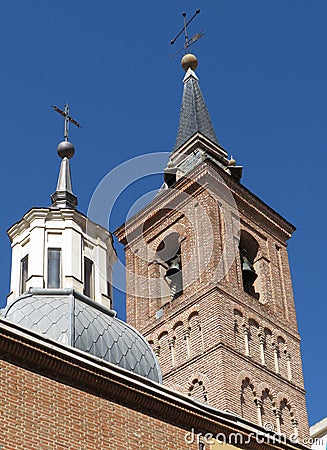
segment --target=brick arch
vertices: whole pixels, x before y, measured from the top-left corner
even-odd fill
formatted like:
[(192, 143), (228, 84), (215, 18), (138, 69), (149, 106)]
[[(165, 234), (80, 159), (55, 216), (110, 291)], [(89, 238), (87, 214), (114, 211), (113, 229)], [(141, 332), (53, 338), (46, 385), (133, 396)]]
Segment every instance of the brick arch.
[(254, 380), (246, 371), (242, 371), (238, 377), (238, 389), (240, 389), (240, 408), (241, 416), (246, 419), (251, 421), (256, 422), (258, 418), (257, 409), (257, 392)]
[(200, 372), (193, 372), (189, 379), (187, 383), (189, 385), (195, 381), (196, 380), (201, 381), (203, 384), (208, 385), (209, 385), (209, 378), (204, 374)]
[(280, 428), (281, 432), (287, 435), (293, 434), (297, 434), (297, 422), (295, 419), (294, 407), (290, 401), (287, 395), (283, 393), (279, 393), (278, 397), (280, 420)]
[(273, 371), (275, 370), (274, 356), (273, 349), (273, 332), (269, 325), (265, 323), (262, 324), (262, 325), (264, 341), (264, 347), (265, 363), (267, 368)]
[(198, 306), (193, 306), (188, 312), (186, 318), (187, 321), (189, 322), (191, 319), (192, 318), (196, 316), (199, 316)]
[(277, 336), (277, 340), (276, 338), (277, 343), (282, 343), (286, 345), (287, 341), (285, 337), (281, 334), (278, 334)]
[(242, 381), (248, 380), (250, 385), (253, 386), (253, 389), (255, 393), (255, 397), (257, 398), (257, 392), (258, 392), (255, 380), (249, 372), (245, 370), (242, 370), (239, 374), (237, 378), (236, 385), (238, 387), (244, 382)]
[(263, 382), (259, 384), (258, 389), (258, 395), (262, 396), (262, 395), (265, 391), (269, 392), (270, 395), (268, 396), (270, 397), (275, 408), (277, 407), (277, 395), (275, 391), (265, 382)]
[(259, 388), (261, 404), (261, 410), (262, 424), (265, 428), (269, 423), (269, 431), (278, 431), (277, 416), (277, 410), (278, 412), (276, 397), (277, 397), (275, 391), (265, 382), (260, 384)]
[(281, 334), (280, 330), (273, 329), (272, 332), (273, 340), (276, 344), (278, 342), (278, 338), (286, 343), (287, 341), (286, 337), (282, 332)]
[(249, 331), (248, 336), (249, 342), (250, 356), (253, 360), (257, 362), (261, 362), (260, 349), (260, 340), (259, 336), (260, 332), (260, 325), (259, 321), (251, 316), (251, 317), (248, 318), (248, 329)]
[(178, 326), (182, 326), (184, 325), (183, 321), (179, 319), (180, 320), (178, 320), (174, 323), (172, 324), (171, 329), (173, 331), (175, 331)]
[(157, 341), (158, 340), (159, 342), (161, 338), (162, 340), (162, 337), (167, 336), (169, 335), (168, 331), (165, 327), (165, 329), (161, 330), (159, 334), (158, 335)]
[(248, 325), (252, 322), (259, 328), (261, 327), (261, 323), (259, 319), (256, 317), (252, 315), (248, 315), (247, 317), (247, 321)]
[(152, 241), (148, 244), (151, 250), (155, 252), (162, 241), (168, 236), (173, 233), (177, 233), (179, 235), (180, 239), (185, 239), (187, 236), (187, 232), (186, 228), (184, 224), (176, 223), (178, 224), (175, 224), (170, 228), (166, 230), (158, 236)]
[(233, 315), (234, 321), (233, 325), (234, 343), (235, 349), (244, 354), (244, 322), (245, 314), (243, 308), (239, 307), (233, 309)]
[(245, 315), (244, 309), (241, 307), (239, 306), (236, 308), (237, 307), (233, 308), (233, 312), (234, 316), (237, 315), (241, 316), (239, 317), (244, 317)]
[(279, 374), (284, 378), (288, 378), (287, 354), (287, 341), (284, 335), (280, 333), (277, 336), (275, 343), (277, 345), (276, 349), (277, 353), (279, 370)]
[(280, 406), (282, 402), (285, 402), (286, 405), (289, 410), (292, 417), (293, 419), (295, 416), (295, 408), (293, 402), (289, 399), (288, 395), (282, 392), (279, 392), (276, 398), (276, 401), (279, 406)]
[(186, 394), (198, 400), (205, 402), (207, 402), (208, 398), (207, 388), (209, 385), (209, 381), (208, 377), (204, 374), (199, 372), (194, 372), (186, 385)]

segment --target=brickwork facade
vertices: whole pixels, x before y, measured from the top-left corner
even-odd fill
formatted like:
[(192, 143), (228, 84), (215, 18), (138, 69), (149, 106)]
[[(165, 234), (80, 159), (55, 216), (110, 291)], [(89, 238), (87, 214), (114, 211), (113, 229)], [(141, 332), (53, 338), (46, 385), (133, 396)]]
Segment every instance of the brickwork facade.
[[(75, 450), (142, 449), (146, 450), (201, 449), (210, 450), (210, 445), (199, 445), (205, 435), (224, 436), (227, 442), (233, 442), (237, 433), (238, 445), (245, 441), (253, 450), (304, 449), (303, 445), (284, 441), (279, 444), (260, 434), (260, 442), (254, 433), (255, 429), (245, 421), (234, 416), (211, 408), (204, 403), (198, 403), (191, 398), (170, 390), (161, 385), (73, 348), (53, 341), (0, 318), (0, 447), (4, 450)], [(194, 394), (201, 395), (207, 378), (199, 376), (197, 385), (193, 383)]]
[[(218, 408), (230, 411), (261, 425), (270, 424), (276, 431), (290, 434), (299, 431), (301, 436), (308, 436), (308, 426), (300, 349), (300, 339), (298, 334), (287, 251), (287, 242), (295, 228), (208, 158), (185, 177), (180, 178), (172, 189), (163, 192), (145, 209), (116, 231), (117, 237), (126, 247), (127, 289), (127, 321), (147, 337), (158, 356), (166, 385)], [(172, 300), (158, 259), (153, 257), (160, 245), (171, 233), (177, 233), (180, 242), (183, 280), (183, 290), (180, 296)], [(228, 227), (228, 219), (233, 227), (239, 224), (241, 242), (255, 253), (254, 266), (258, 277), (254, 284), (254, 292), (251, 296), (243, 287), (241, 260), (239, 256), (238, 241)], [(227, 201), (221, 193), (220, 184), (225, 184), (236, 202), (238, 218), (234, 217), (235, 211), (226, 207)], [(225, 263), (222, 276), (217, 276), (217, 270), (228, 256), (223, 251), (225, 245), (235, 253), (230, 269)]]
[(196, 442), (192, 445), (186, 443), (185, 438), (187, 431), (159, 419), (105, 398), (53, 380), (4, 361), (0, 361), (1, 424), (0, 429), (1, 437), (0, 442), (3, 450), (26, 449), (32, 450), (61, 449), (77, 450), (98, 449), (161, 449), (165, 448), (198, 449)]

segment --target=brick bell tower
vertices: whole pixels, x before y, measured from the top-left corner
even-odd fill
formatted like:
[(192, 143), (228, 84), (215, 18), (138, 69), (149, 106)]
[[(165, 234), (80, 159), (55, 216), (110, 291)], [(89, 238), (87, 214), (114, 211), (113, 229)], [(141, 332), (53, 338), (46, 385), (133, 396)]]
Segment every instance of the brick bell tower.
[(181, 66), (185, 69), (184, 88), (177, 139), (164, 175), (164, 185), (151, 203), (114, 232), (125, 248), (127, 279), (127, 321), (147, 337), (159, 358), (165, 385), (212, 406), (229, 411), (276, 432), (291, 435), (308, 436), (308, 426), (300, 349), (300, 338), (298, 333), (287, 250), (287, 241), (295, 230), (292, 225), (241, 184), (242, 168), (220, 145), (217, 139), (194, 71), (198, 64), (195, 56), (188, 54), (183, 57)]

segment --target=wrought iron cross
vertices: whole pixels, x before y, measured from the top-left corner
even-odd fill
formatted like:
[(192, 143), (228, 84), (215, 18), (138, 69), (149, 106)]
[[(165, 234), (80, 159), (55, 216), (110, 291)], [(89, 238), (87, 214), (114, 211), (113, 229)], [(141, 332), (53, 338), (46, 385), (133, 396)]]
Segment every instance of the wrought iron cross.
[(65, 141), (68, 141), (69, 137), (69, 124), (70, 122), (74, 124), (75, 126), (80, 127), (81, 127), (81, 124), (74, 119), (69, 115), (69, 106), (67, 102), (64, 110), (59, 109), (57, 106), (53, 105), (52, 104), (53, 109), (64, 117), (64, 137)]
[(198, 40), (204, 35), (203, 31), (194, 35), (190, 38), (189, 39), (187, 27), (200, 12), (200, 9), (197, 9), (196, 11), (191, 18), (191, 19), (186, 22), (186, 12), (182, 13), (184, 24), (181, 30), (180, 31), (171, 42), (171, 45), (173, 45), (180, 35), (184, 32), (185, 38), (185, 42), (184, 46), (180, 49), (173, 55), (172, 54), (172, 58), (182, 51), (182, 49), (186, 51), (189, 46), (190, 46)]

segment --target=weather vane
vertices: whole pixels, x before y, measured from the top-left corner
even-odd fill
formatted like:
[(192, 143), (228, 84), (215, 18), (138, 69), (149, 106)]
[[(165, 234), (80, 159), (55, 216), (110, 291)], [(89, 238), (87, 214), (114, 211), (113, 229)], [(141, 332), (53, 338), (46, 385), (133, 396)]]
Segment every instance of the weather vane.
[(171, 56), (171, 58), (173, 58), (182, 51), (184, 50), (186, 52), (188, 48), (189, 47), (201, 38), (204, 34), (204, 32), (202, 31), (194, 35), (190, 38), (189, 39), (187, 28), (188, 26), (193, 20), (200, 12), (200, 9), (197, 9), (193, 16), (192, 15), (191, 19), (186, 22), (186, 12), (182, 13), (184, 24), (181, 30), (180, 31), (172, 41), (171, 39), (171, 45), (173, 45), (180, 35), (184, 32), (185, 36), (185, 43), (183, 47), (179, 49), (176, 53)]
[(80, 127), (81, 127), (81, 124), (74, 119), (69, 115), (69, 106), (67, 102), (64, 110), (59, 109), (57, 106), (53, 105), (52, 106), (53, 109), (64, 117), (65, 121), (64, 122), (64, 137), (65, 141), (68, 141), (69, 139), (69, 124), (70, 122), (74, 124), (75, 126)]

